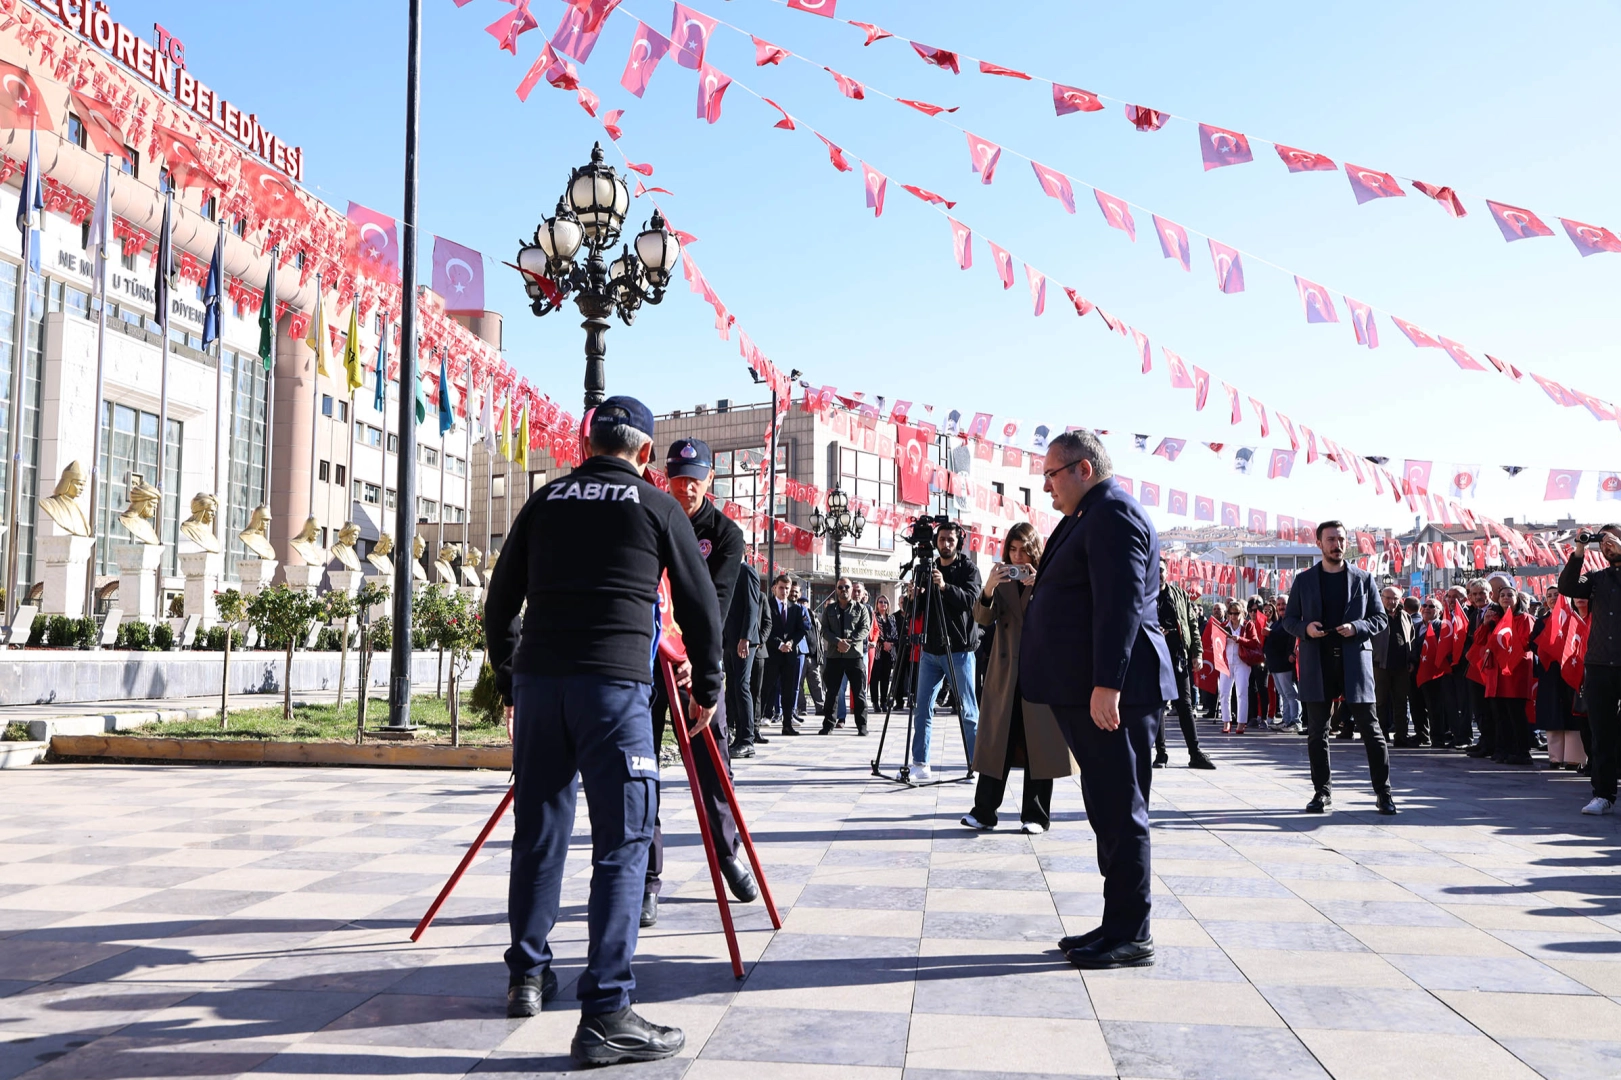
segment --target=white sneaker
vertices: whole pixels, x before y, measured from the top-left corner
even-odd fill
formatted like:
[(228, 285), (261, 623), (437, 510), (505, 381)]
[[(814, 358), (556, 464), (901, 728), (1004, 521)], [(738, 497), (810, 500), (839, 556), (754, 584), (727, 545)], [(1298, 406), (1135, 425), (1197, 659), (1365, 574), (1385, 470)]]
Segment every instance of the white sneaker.
[(1024, 822), (1021, 826), (1023, 832), (1030, 835), (1039, 835), (1047, 832), (1047, 827), (1037, 822)]
[(932, 776), (930, 768), (927, 763), (920, 763), (914, 762), (911, 767), (910, 772), (910, 779), (914, 782), (922, 783), (932, 781)]
[(979, 821), (971, 812), (960, 819), (961, 824), (971, 829), (979, 831), (988, 831), (995, 827)]
[(1607, 799), (1595, 796), (1589, 803), (1584, 806), (1581, 812), (1586, 815), (1605, 815), (1613, 813), (1614, 807), (1614, 800)]

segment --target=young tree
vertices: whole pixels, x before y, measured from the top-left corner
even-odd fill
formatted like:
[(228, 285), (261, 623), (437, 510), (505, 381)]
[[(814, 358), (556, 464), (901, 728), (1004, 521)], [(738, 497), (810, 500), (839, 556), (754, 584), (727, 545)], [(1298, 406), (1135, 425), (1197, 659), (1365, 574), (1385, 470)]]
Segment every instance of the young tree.
[(381, 577), (367, 579), (362, 585), (355, 599), (360, 614), (361, 624), (359, 663), (360, 667), (357, 710), (357, 746), (363, 741), (366, 718), (371, 660), (374, 645), (370, 619), (370, 612), (374, 607), (387, 601), (390, 595), (388, 585)]
[(327, 621), (340, 623), (340, 666), (336, 705), (340, 713), (344, 701), (350, 621), (358, 612), (356, 598), (345, 591), (332, 591), (324, 595)]
[(445, 646), (439, 635), (439, 628), (443, 627), (447, 608), (461, 594), (441, 584), (434, 584), (417, 593), (413, 601), (413, 636), (421, 634), (424, 647), (437, 647), (440, 652), (436, 666), (436, 696), (443, 697), (443, 657)]
[(325, 605), (319, 598), (284, 584), (263, 589), (247, 603), (247, 617), (266, 645), (285, 648), (284, 679), (284, 719), (292, 720), (291, 689), (291, 668), (295, 646), (300, 639), (307, 635), (313, 622), (325, 612)]
[(237, 589), (230, 589), (214, 593), (213, 599), (225, 631), (223, 641), (223, 668), (220, 725), (222, 730), (228, 726), (228, 700), (230, 683), (231, 635), (236, 625), (246, 617), (248, 603)]
[(474, 653), (484, 647), (484, 633), (481, 607), (460, 591), (446, 591), (430, 607), (424, 628), (431, 642), (449, 654), (451, 661), (447, 686), (453, 745), (459, 746), (460, 720), (459, 685), (462, 676), (471, 665)]

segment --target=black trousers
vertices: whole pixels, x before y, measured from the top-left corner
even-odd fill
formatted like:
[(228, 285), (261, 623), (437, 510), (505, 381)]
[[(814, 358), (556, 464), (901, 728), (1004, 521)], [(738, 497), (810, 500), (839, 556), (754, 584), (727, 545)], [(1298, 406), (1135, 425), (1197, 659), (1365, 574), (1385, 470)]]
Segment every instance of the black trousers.
[[(1343, 712), (1359, 730), (1366, 749), (1373, 790), (1379, 794), (1389, 794), (1389, 752), (1372, 703), (1344, 703)], [(1330, 702), (1303, 702), (1307, 720), (1307, 741), (1312, 783), (1316, 792), (1329, 793), (1332, 788), (1328, 734), (1330, 718)]]
[(724, 662), (726, 711), (735, 743), (739, 745), (752, 744), (756, 733), (755, 722), (754, 695), (751, 691), (750, 682), (754, 666), (754, 655), (760, 650), (751, 647), (749, 658), (737, 657), (735, 648), (727, 651)]
[(1106, 939), (1141, 940), (1150, 934), (1151, 848), (1148, 806), (1152, 773), (1152, 733), (1163, 711), (1163, 701), (1149, 705), (1120, 705), (1120, 726), (1112, 732), (1096, 727), (1088, 706), (1052, 706), (1063, 734), (1081, 767), (1081, 786), (1088, 822), (1095, 835), (1099, 868), (1104, 880), (1104, 909), (1101, 928)]
[(1460, 747), (1468, 746), (1472, 741), (1474, 727), (1478, 724), (1481, 729), (1481, 737), (1485, 741), (1491, 724), (1486, 719), (1484, 701), (1484, 689), (1482, 685), (1469, 679), (1462, 671), (1456, 671), (1446, 677), (1452, 681), (1452, 733), (1455, 744)]
[(783, 652), (769, 652), (766, 658), (762, 689), (761, 706), (756, 715), (757, 728), (779, 714), (786, 722), (792, 717), (797, 699), (801, 656), (797, 651)]
[(838, 703), (842, 695), (841, 681), (847, 681), (854, 703), (854, 717), (857, 730), (866, 731), (868, 709), (865, 656), (854, 647), (850, 653), (841, 654), (830, 647), (823, 664), (823, 681), (826, 688), (823, 711), (824, 727), (832, 727), (835, 722)]
[(1450, 733), (1450, 722), (1452, 706), (1451, 696), (1453, 687), (1450, 677), (1442, 676), (1429, 680), (1420, 687), (1420, 697), (1424, 702), (1425, 720), (1419, 720), (1415, 714), (1415, 726), (1420, 742), (1429, 737), (1438, 744), (1442, 736)]
[[(1193, 699), (1187, 655), (1181, 648), (1172, 647), (1170, 651), (1177, 690), (1177, 699), (1169, 705), (1175, 711), (1189, 755), (1199, 754), (1199, 744), (1193, 716)], [(1163, 717), (1155, 727), (1155, 747), (1157, 752), (1164, 752), (1166, 748)]]
[(869, 678), (869, 689), (871, 706), (875, 709), (883, 707), (889, 696), (891, 679), (894, 673), (895, 661), (893, 650), (884, 652), (881, 645), (876, 653)]
[(764, 645), (758, 645), (752, 650), (753, 655), (749, 671), (749, 689), (753, 704), (752, 716), (757, 719), (766, 714), (762, 710), (764, 706), (763, 691), (766, 651)]
[(1621, 732), (1621, 666), (1588, 663), (1585, 669), (1583, 692), (1587, 705), (1592, 747), (1590, 773), (1593, 795), (1614, 801), (1617, 794), (1617, 742)]
[(1495, 747), (1498, 754), (1513, 757), (1530, 754), (1531, 729), (1526, 713), (1527, 700), (1522, 698), (1495, 697), (1488, 699), (1488, 705), (1495, 723), (1496, 737)]
[(1386, 668), (1375, 665), (1373, 670), (1376, 699), (1376, 715), (1382, 732), (1387, 740), (1395, 739), (1406, 740), (1408, 731), (1407, 709), (1411, 678), (1409, 670), (1405, 667)]
[(1015, 765), (1022, 765), (1026, 770), (1020, 818), (1021, 823), (1033, 823), (1049, 829), (1051, 822), (1051, 805), (1054, 783), (1052, 779), (1035, 779), (1029, 773), (1027, 745), (1021, 699), (1015, 695), (1002, 777), (993, 777), (983, 772), (978, 776), (973, 812), (974, 818), (989, 827), (998, 823), (998, 811), (1004, 799), (1009, 776)]
[(1414, 740), (1419, 743), (1430, 741), (1430, 710), (1428, 696), (1423, 688), (1416, 684), (1416, 673), (1410, 671), (1409, 708), (1412, 717)]
[[(718, 854), (722, 857), (738, 853), (740, 841), (733, 813), (725, 798), (712, 757), (700, 733), (694, 740), (693, 747), (701, 797)], [(660, 893), (663, 858), (663, 837), (660, 817), (655, 817), (645, 881), (645, 892)], [(653, 744), (656, 751), (662, 745), (665, 729), (669, 719), (668, 701), (660, 685), (655, 692), (652, 707)], [(717, 746), (726, 762), (728, 778), (732, 775), (728, 747), (725, 698), (710, 722)]]

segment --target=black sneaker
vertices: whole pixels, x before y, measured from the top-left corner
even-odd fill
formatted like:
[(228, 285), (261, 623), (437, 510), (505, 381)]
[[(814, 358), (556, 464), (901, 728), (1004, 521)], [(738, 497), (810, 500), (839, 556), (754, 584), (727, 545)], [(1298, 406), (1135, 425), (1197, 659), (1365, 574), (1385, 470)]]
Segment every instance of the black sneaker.
[(508, 1018), (523, 1018), (532, 1017), (540, 1013), (544, 1005), (556, 997), (560, 983), (554, 972), (548, 967), (540, 976), (512, 977), (509, 982), (506, 1014)]
[(582, 1064), (597, 1066), (664, 1059), (675, 1055), (684, 1047), (685, 1039), (681, 1029), (653, 1024), (638, 1015), (630, 1006), (616, 1012), (582, 1017), (571, 1045), (571, 1055)]
[(648, 928), (656, 925), (658, 918), (658, 894), (653, 892), (644, 892), (639, 923), (640, 928)]
[(1201, 752), (1197, 751), (1191, 753), (1188, 767), (1192, 769), (1209, 770), (1213, 770), (1217, 768), (1214, 762)]
[(1305, 809), (1305, 813), (1318, 814), (1330, 812), (1332, 808), (1332, 799), (1331, 794), (1325, 791), (1316, 793)]
[(721, 873), (734, 897), (740, 902), (747, 903), (754, 901), (758, 896), (758, 889), (749, 867), (734, 855), (721, 858), (719, 862)]

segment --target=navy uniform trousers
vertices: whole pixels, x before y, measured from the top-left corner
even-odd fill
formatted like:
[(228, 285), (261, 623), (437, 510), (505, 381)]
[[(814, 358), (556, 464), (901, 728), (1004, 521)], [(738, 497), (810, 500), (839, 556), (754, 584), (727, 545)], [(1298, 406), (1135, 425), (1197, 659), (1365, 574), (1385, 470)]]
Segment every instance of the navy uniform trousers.
[(1154, 735), (1165, 709), (1161, 705), (1120, 705), (1120, 726), (1112, 732), (1099, 728), (1092, 719), (1089, 706), (1052, 706), (1060, 727), (1080, 767), (1083, 800), (1089, 824), (1096, 837), (1098, 865), (1104, 880), (1104, 909), (1101, 926), (1105, 938), (1130, 941), (1144, 940), (1150, 934), (1151, 884), (1150, 824), (1148, 812)]
[(585, 1015), (603, 1014), (629, 1006), (635, 983), (630, 964), (637, 945), (645, 872), (657, 808), (658, 761), (652, 739), (649, 683), (589, 675), (551, 676), (514, 674), (514, 723), (515, 825), (509, 886), (509, 917), (512, 944), (504, 956), (512, 976), (537, 977), (553, 960), (548, 938), (558, 918), (565, 859), (576, 815), (576, 773), (583, 783), (591, 818), (593, 867), (588, 908), (588, 960), (576, 990)]
[[(701, 795), (719, 857), (737, 855), (741, 842), (734, 816), (716, 773), (714, 760), (700, 733), (692, 738)], [(664, 842), (661, 823), (656, 817), (647, 868), (645, 892), (657, 894), (661, 892)], [(731, 695), (729, 686), (710, 722), (718, 747), (726, 762), (728, 779), (732, 776), (728, 740), (726, 699)], [(669, 721), (668, 701), (662, 683), (656, 686), (652, 704), (654, 747), (662, 747), (665, 728)], [(690, 697), (686, 703), (690, 711)]]

